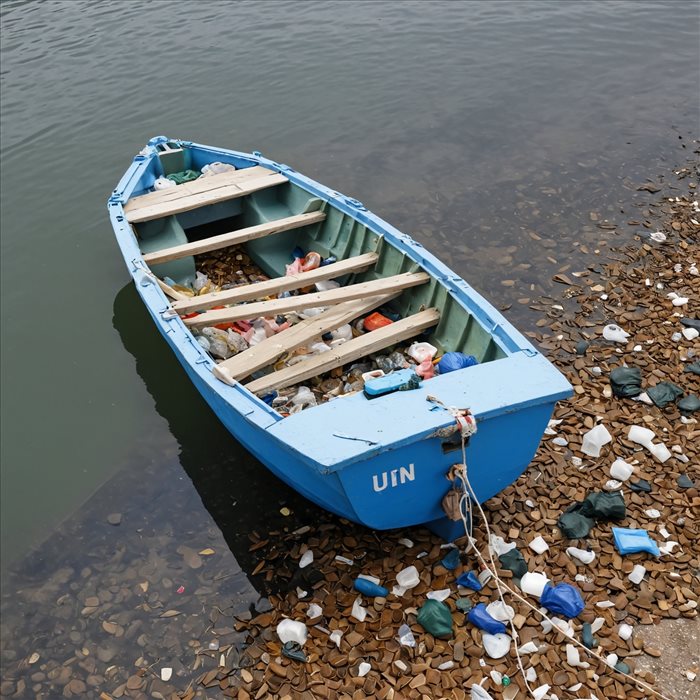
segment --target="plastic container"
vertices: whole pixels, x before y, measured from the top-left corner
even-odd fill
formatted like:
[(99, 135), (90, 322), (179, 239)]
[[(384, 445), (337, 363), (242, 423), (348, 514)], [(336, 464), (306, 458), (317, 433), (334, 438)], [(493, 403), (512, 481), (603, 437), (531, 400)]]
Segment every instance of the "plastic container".
[(431, 360), (435, 357), (437, 351), (436, 347), (426, 342), (413, 342), (407, 351), (407, 354), (419, 364), (425, 361), (426, 359)]
[(618, 458), (613, 463), (610, 469), (610, 474), (612, 478), (621, 481), (625, 481), (630, 478), (634, 472), (634, 467), (623, 460)]
[(600, 456), (601, 448), (606, 444), (612, 441), (612, 437), (607, 429), (604, 425), (599, 424), (584, 434), (581, 450), (583, 453), (596, 458)]
[(522, 576), (520, 584), (521, 590), (526, 593), (539, 598), (542, 594), (545, 587), (549, 582), (549, 579), (544, 574), (536, 572), (527, 572)]

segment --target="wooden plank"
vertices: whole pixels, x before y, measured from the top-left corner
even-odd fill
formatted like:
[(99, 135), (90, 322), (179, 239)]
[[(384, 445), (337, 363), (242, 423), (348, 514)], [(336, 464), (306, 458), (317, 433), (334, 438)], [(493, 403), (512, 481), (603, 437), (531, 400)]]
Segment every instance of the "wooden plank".
[(286, 353), (298, 348), (330, 331), (332, 331), (398, 296), (399, 292), (388, 295), (381, 295), (347, 302), (337, 305), (314, 317), (301, 321), (293, 326), (270, 337), (256, 345), (215, 366), (213, 372), (221, 380), (232, 385), (256, 371), (272, 364)]
[(211, 326), (220, 323), (244, 319), (251, 319), (263, 316), (270, 316), (302, 310), (308, 308), (326, 306), (364, 297), (390, 293), (425, 283), (430, 279), (429, 274), (421, 273), (406, 273), (331, 290), (300, 295), (292, 297), (244, 304), (219, 310), (207, 311), (194, 317), (183, 320), (186, 325), (193, 327)]
[(438, 323), (440, 316), (438, 309), (431, 308), (353, 339), (336, 348), (250, 382), (244, 386), (253, 393), (263, 394), (276, 389), (280, 389), (319, 375), (414, 336), (423, 330)]
[(258, 299), (285, 291), (293, 290), (312, 285), (319, 281), (331, 279), (373, 266), (378, 258), (377, 253), (368, 253), (334, 263), (329, 264), (310, 271), (236, 287), (232, 289), (214, 292), (186, 299), (173, 305), (179, 313), (184, 314), (222, 304), (232, 304), (253, 299)]
[(136, 209), (126, 215), (127, 220), (132, 223), (138, 223), (172, 215), (247, 195), (253, 192), (287, 182), (287, 178), (280, 174), (270, 174), (272, 175), (256, 178), (251, 178), (242, 182), (227, 185), (211, 190), (148, 206)]
[(201, 177), (196, 180), (162, 190), (151, 192), (131, 198), (124, 206), (124, 212), (129, 213), (142, 208), (178, 199), (190, 195), (198, 194), (206, 191), (213, 190), (231, 184), (235, 184), (250, 179), (274, 174), (275, 172), (261, 166), (254, 166), (249, 168), (229, 172), (221, 173), (207, 177)]
[(164, 293), (172, 298), (172, 299), (180, 301), (185, 301), (189, 299), (187, 295), (176, 290), (155, 275), (154, 276), (160, 288), (164, 291)]
[(149, 253), (143, 256), (144, 261), (150, 265), (161, 263), (189, 256), (220, 249), (243, 243), (251, 240), (316, 223), (324, 220), (326, 216), (324, 212), (316, 211), (291, 216), (210, 237), (205, 239), (167, 248)]

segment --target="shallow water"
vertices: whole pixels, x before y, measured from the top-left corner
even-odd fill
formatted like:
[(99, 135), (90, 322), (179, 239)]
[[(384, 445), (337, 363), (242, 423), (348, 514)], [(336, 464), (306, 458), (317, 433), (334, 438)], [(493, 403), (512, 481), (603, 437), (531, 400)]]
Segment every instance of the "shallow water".
[[(517, 296), (545, 291), (553, 274), (602, 241), (632, 235), (625, 206), (640, 183), (680, 161), (698, 123), (699, 5), (685, 2), (303, 3), (279, 0), (273, 3), (7, 2), (2, 3), (1, 137), (2, 183), (2, 543), (3, 571), (42, 539), (116, 473), (175, 455), (230, 541), (281, 500), (294, 498), (281, 485), (268, 496), (273, 479), (219, 425), (146, 321), (115, 244), (106, 215), (105, 200), (136, 152), (156, 133), (263, 153), (355, 198), (432, 249), (498, 305), (507, 306)], [(148, 476), (159, 479), (164, 509), (180, 478), (167, 467)], [(129, 502), (129, 492), (113, 492), (114, 510)], [(619, 228), (599, 228), (607, 219)]]

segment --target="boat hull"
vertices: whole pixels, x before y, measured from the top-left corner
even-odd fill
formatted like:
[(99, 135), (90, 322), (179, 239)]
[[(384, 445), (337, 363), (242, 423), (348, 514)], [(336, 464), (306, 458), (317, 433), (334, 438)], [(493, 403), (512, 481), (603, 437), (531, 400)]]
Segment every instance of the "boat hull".
[(490, 498), (517, 479), (531, 461), (557, 401), (572, 392), (567, 382), (497, 311), (418, 244), (367, 211), (360, 204), (259, 155), (200, 147), (211, 155), (211, 160), (246, 161), (282, 171), (294, 184), (361, 219), (394, 246), (406, 251), (445, 286), (498, 341), (508, 357), (423, 382), (420, 388), (369, 401), (361, 394), (336, 400), (285, 419), (239, 384), (230, 387), (213, 376), (214, 361), (204, 352), (180, 318), (168, 313), (169, 303), (145, 265), (137, 242), (123, 215), (123, 204), (153, 175), (155, 151), (138, 156), (109, 200), (110, 216), (120, 248), (138, 290), (154, 322), (202, 396), (230, 433), (275, 475), (310, 500), (340, 516), (379, 530), (424, 524), (450, 540), (463, 533), (463, 525), (446, 520), (440, 505), (451, 485), (446, 476), (451, 466), (462, 461), (461, 445), (445, 435), (456, 422), (446, 407), (471, 408), (478, 421), (478, 431), (465, 447), (469, 479), (479, 502)]

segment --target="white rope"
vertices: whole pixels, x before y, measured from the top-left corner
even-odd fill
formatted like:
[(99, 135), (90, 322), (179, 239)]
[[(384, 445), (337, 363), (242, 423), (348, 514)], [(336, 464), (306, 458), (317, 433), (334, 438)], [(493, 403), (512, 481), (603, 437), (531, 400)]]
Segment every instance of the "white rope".
[[(462, 454), (462, 469), (456, 471), (462, 483), (463, 489), (462, 500), (473, 501), (477, 506), (486, 530), (487, 544), (491, 567), (486, 562), (485, 558), (476, 546), (475, 541), (471, 536), (471, 523), (467, 523), (460, 501), (460, 512), (468, 539), (468, 546), (466, 550), (473, 549), (482, 566), (489, 571), (495, 581), (501, 602), (506, 605), (503, 595), (504, 591), (509, 593), (523, 603), (535, 613), (551, 623), (555, 629), (586, 653), (602, 662), (605, 666), (633, 683), (663, 700), (672, 700), (646, 683), (628, 674), (613, 668), (609, 665), (604, 657), (589, 649), (566, 631), (562, 630), (548, 615), (540, 610), (518, 593), (505, 584), (498, 574), (493, 555), (491, 544), (491, 532), (486, 515), (472, 487), (468, 477), (466, 455), (466, 442), (467, 436), (462, 432), (461, 446)], [(518, 648), (518, 633), (511, 618), (510, 623), (513, 634), (518, 665), (528, 691), (534, 697), (534, 693), (527, 680)], [(472, 503), (464, 509), (471, 514)]]

